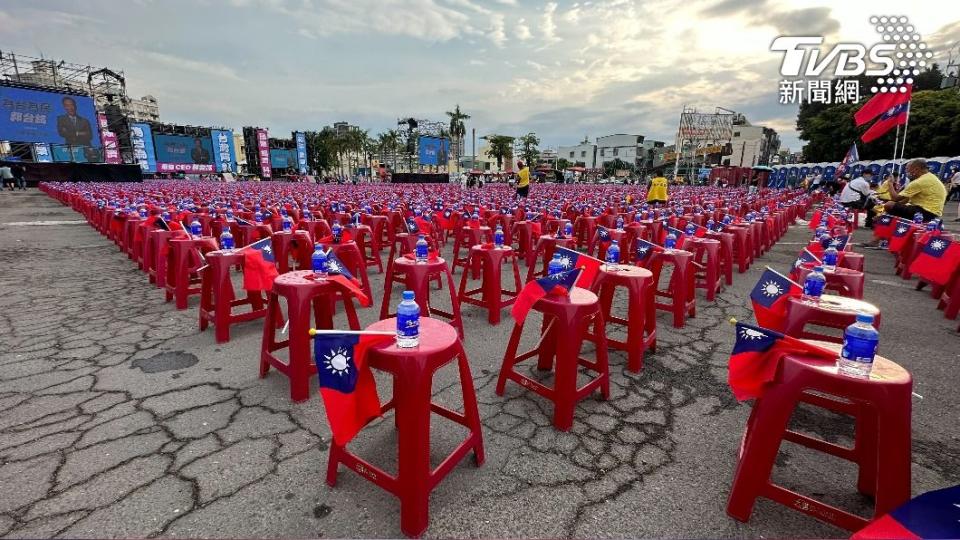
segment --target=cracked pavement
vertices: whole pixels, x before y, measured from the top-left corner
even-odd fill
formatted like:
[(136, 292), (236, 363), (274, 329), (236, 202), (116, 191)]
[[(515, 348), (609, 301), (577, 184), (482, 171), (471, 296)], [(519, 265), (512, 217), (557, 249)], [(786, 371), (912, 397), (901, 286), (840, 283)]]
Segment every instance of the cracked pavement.
[[(62, 537), (400, 537), (397, 499), (342, 467), (337, 488), (324, 484), (329, 434), (320, 397), (292, 405), (286, 379), (273, 370), (265, 380), (257, 377), (261, 321), (234, 325), (230, 343), (215, 345), (212, 330), (197, 332), (197, 296), (186, 311), (176, 311), (128, 258), (72, 211), (37, 191), (0, 194), (0, 484), (0, 536), (15, 538)], [(698, 294), (697, 317), (677, 331), (666, 313), (658, 313), (658, 350), (646, 356), (641, 374), (627, 373), (625, 354), (611, 350), (611, 399), (603, 402), (597, 393), (579, 403), (571, 432), (557, 432), (551, 425), (552, 409), (546, 401), (510, 382), (502, 399), (493, 392), (511, 323), (508, 315), (497, 328), (487, 324), (485, 311), (465, 305), (466, 344), (483, 421), (487, 460), (479, 469), (466, 459), (432, 492), (429, 537), (846, 537), (850, 534), (761, 498), (749, 523), (740, 523), (725, 515), (726, 498), (749, 405), (736, 402), (726, 385), (726, 362), (734, 339), (728, 318), (750, 319), (748, 293), (765, 264), (785, 271), (807, 236), (806, 228), (796, 227), (711, 304)], [(960, 405), (955, 386), (958, 356), (956, 322), (945, 320), (928, 295), (892, 274), (892, 257), (884, 252), (866, 252), (866, 298), (883, 309), (880, 353), (903, 364), (914, 377), (913, 445), (913, 494), (960, 483)], [(871, 502), (855, 492), (855, 465), (784, 442), (773, 480), (864, 515)], [(391, 472), (396, 469), (393, 422), (380, 420), (364, 430), (350, 448)], [(793, 418), (794, 426), (832, 441), (851, 442), (852, 426), (847, 419), (803, 405)], [(434, 417), (430, 453), (435, 466), (458, 442), (464, 429)], [(434, 377), (436, 401), (456, 408), (460, 402), (456, 369), (449, 364)], [(375, 321), (377, 308), (359, 311), (362, 326)], [(371, 274), (376, 301), (382, 292), (383, 275)], [(379, 375), (382, 399), (390, 395), (389, 381)]]

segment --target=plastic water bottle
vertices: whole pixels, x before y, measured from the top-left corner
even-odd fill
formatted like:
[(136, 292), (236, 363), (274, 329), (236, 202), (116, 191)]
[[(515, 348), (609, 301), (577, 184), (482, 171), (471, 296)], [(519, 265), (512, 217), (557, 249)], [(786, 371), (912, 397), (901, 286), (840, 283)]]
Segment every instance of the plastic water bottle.
[(328, 259), (320, 244), (315, 244), (315, 249), (311, 257), (311, 261), (312, 269), (316, 278), (325, 279), (328, 273)]
[(814, 239), (816, 240), (820, 240), (827, 232), (827, 231), (826, 227), (821, 225), (816, 228), (815, 231)]
[(824, 251), (823, 262), (823, 268), (828, 271), (835, 271), (837, 266), (838, 256), (838, 250), (834, 247), (830, 246)]
[(692, 223), (690, 223), (686, 225), (685, 230), (685, 235), (688, 237), (692, 237), (695, 235), (696, 231), (696, 225)]
[(229, 227), (224, 227), (223, 231), (220, 236), (220, 246), (221, 250), (225, 250), (229, 251), (234, 249), (234, 238), (231, 232)]
[(573, 232), (573, 227), (571, 223), (567, 222), (564, 226), (564, 235), (568, 237), (572, 236)]
[(942, 222), (938, 219), (930, 220), (926, 225), (926, 230), (930, 232), (939, 230), (942, 226)]
[(201, 224), (197, 218), (193, 218), (195, 219), (190, 223), (190, 231), (191, 235), (197, 237), (201, 236), (202, 232), (202, 228)]
[(339, 223), (335, 223), (332, 227), (332, 236), (333, 242), (339, 244), (342, 238), (342, 228)]
[(302, 215), (303, 219), (307, 221), (311, 221), (312, 217), (311, 213), (308, 209), (304, 209), (302, 213)]
[(706, 224), (706, 228), (710, 231), (716, 230), (715, 229), (715, 222), (713, 219), (709, 219)]
[(844, 339), (840, 357), (837, 361), (838, 370), (840, 374), (860, 378), (869, 378), (879, 340), (879, 333), (873, 326), (873, 315), (866, 313), (857, 313), (856, 322), (847, 327), (844, 333)]
[(548, 263), (548, 275), (552, 275), (557, 274), (565, 270), (564, 266), (561, 260), (561, 257), (559, 253), (554, 253), (552, 260)]
[(922, 224), (923, 222), (923, 216), (922, 212), (917, 211), (914, 215), (913, 218), (913, 222), (916, 224)]
[(263, 222), (263, 215), (261, 211), (257, 209), (254, 214), (254, 218), (255, 222), (259, 224)]
[(617, 220), (616, 221), (616, 227), (618, 231), (620, 231), (624, 230), (624, 221), (622, 216), (618, 216)]
[(419, 327), (420, 309), (414, 298), (414, 291), (404, 291), (402, 294), (402, 300), (398, 307), (397, 314), (397, 336), (396, 345), (401, 348), (411, 348), (419, 346)]
[(293, 227), (293, 219), (288, 215), (284, 215), (282, 219), (282, 228), (284, 232), (291, 232)]
[(498, 225), (494, 233), (494, 244), (497, 249), (502, 249), (504, 245), (504, 234), (503, 230), (502, 225)]
[(147, 210), (145, 207), (141, 207), (138, 212), (141, 219), (143, 219), (147, 218)]
[(802, 299), (807, 302), (817, 304), (819, 301), (826, 283), (826, 278), (823, 272), (823, 266), (816, 266), (807, 276), (804, 282), (803, 287)]
[(234, 221), (235, 217), (234, 216), (233, 210), (228, 208), (225, 214), (227, 222), (228, 221)]
[(417, 263), (426, 263), (428, 260), (428, 244), (423, 234), (420, 234), (418, 239), (415, 245), (415, 258)]
[(667, 235), (667, 236), (664, 242), (664, 248), (667, 250), (671, 250), (675, 249), (676, 243), (676, 236), (673, 232)]
[(617, 240), (612, 240), (611, 245), (607, 249), (606, 255), (607, 271), (615, 271), (619, 270), (618, 266), (620, 261), (620, 248)]

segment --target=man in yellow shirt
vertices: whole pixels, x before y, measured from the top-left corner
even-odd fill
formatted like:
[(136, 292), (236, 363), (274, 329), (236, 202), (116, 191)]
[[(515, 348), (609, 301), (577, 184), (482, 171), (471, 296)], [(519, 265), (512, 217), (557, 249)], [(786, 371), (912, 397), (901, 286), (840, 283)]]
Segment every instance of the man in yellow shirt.
[(667, 190), (668, 182), (666, 178), (659, 175), (651, 180), (647, 195), (647, 203), (666, 203), (668, 200), (668, 194)]
[(521, 160), (517, 162), (518, 174), (518, 179), (516, 189), (517, 196), (521, 198), (527, 197), (529, 192), (530, 171)]
[(898, 193), (895, 187), (891, 188), (890, 196), (891, 200), (884, 205), (885, 211), (889, 214), (911, 220), (918, 211), (923, 215), (924, 221), (928, 221), (942, 216), (946, 195), (946, 190), (941, 181), (933, 173), (929, 172), (925, 159), (914, 159), (906, 164), (906, 174), (911, 181), (903, 190)]

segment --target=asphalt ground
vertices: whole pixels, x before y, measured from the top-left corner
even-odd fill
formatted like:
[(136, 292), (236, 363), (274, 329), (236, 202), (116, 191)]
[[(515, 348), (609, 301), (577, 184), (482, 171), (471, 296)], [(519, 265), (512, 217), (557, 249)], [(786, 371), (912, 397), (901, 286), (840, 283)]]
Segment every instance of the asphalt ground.
[[(287, 379), (273, 370), (265, 380), (257, 378), (261, 321), (234, 326), (230, 343), (215, 345), (212, 332), (198, 333), (196, 296), (187, 311), (177, 311), (124, 254), (69, 209), (36, 191), (0, 194), (0, 533), (10, 538), (196, 537), (211, 538), (400, 537), (398, 500), (343, 467), (336, 489), (323, 483), (330, 435), (317, 392), (305, 404), (290, 403)], [(511, 324), (508, 314), (498, 327), (489, 326), (482, 310), (465, 306), (466, 344), (483, 422), (487, 461), (481, 468), (466, 458), (432, 493), (428, 537), (502, 537), (841, 538), (849, 533), (761, 498), (748, 524), (726, 516), (726, 500), (750, 403), (737, 403), (726, 385), (727, 361), (735, 336), (728, 318), (751, 320), (748, 294), (766, 263), (785, 272), (809, 235), (805, 227), (797, 226), (711, 304), (698, 292), (697, 316), (681, 330), (672, 329), (667, 313), (658, 314), (658, 348), (638, 375), (627, 373), (624, 353), (611, 352), (612, 396), (605, 402), (596, 394), (580, 403), (570, 433), (554, 430), (547, 401), (510, 383), (503, 398), (493, 392)], [(891, 254), (866, 250), (866, 298), (883, 310), (880, 353), (907, 367), (914, 379), (913, 426), (913, 494), (960, 484), (960, 408), (956, 322), (945, 320), (931, 298), (894, 274)], [(872, 504), (855, 490), (855, 465), (784, 442), (773, 477), (786, 486), (864, 515)], [(350, 447), (377, 464), (394, 471), (396, 438), (389, 417), (366, 428)], [(832, 441), (851, 442), (850, 420), (803, 405), (793, 414), (793, 426)], [(458, 442), (464, 430), (434, 417), (430, 452), (435, 465)], [(434, 377), (435, 400), (459, 406), (457, 370), (448, 365)], [(378, 309), (360, 310), (362, 326), (374, 322)], [(378, 375), (382, 398), (390, 396), (390, 381)], [(372, 275), (376, 300), (382, 295), (382, 275)]]

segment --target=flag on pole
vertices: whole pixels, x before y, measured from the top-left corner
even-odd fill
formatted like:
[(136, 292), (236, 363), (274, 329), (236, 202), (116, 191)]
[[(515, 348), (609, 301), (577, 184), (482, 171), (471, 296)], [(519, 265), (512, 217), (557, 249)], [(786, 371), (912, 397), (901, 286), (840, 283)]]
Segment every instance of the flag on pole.
[(564, 247), (558, 247), (554, 252), (559, 254), (561, 263), (565, 270), (579, 269), (583, 270), (576, 282), (576, 286), (584, 288), (590, 288), (603, 262), (598, 259)]
[(518, 322), (523, 322), (529, 311), (538, 300), (548, 295), (564, 296), (569, 294), (583, 270), (575, 268), (528, 282), (519, 293), (511, 311), (513, 318)]
[(852, 166), (855, 162), (859, 161), (859, 155), (855, 141), (851, 146), (841, 163), (837, 168), (834, 178), (841, 178), (848, 168)]
[(273, 282), (279, 275), (276, 266), (270, 237), (268, 237), (242, 248), (244, 256), (243, 277), (243, 289), (248, 290), (271, 290)]
[(787, 300), (791, 297), (798, 297), (803, 293), (800, 285), (779, 273), (767, 267), (752, 291), (750, 295), (754, 310), (756, 320), (760, 326), (777, 330), (782, 330), (786, 313)]
[(393, 334), (361, 332), (319, 332), (311, 330), (314, 340), (314, 359), (318, 375), (320, 392), (325, 405), (326, 413), (336, 445), (344, 446), (372, 419), (381, 415), (381, 408), (375, 382), (367, 360), (367, 353), (371, 346), (395, 339)]
[(345, 264), (336, 255), (330, 247), (326, 253), (327, 263), (328, 279), (337, 284), (357, 298), (361, 306), (368, 307), (372, 305), (372, 301), (364, 292), (360, 281), (355, 278), (349, 271)]
[(655, 252), (663, 251), (663, 248), (646, 240), (638, 238), (636, 241), (635, 254), (635, 261), (640, 266), (645, 266)]
[(808, 249), (804, 248), (800, 253), (794, 263), (790, 278), (795, 281), (799, 278), (800, 269), (805, 265), (819, 265), (822, 261)]
[(741, 323), (736, 323), (736, 341), (728, 363), (728, 383), (737, 400), (741, 401), (762, 396), (765, 386), (774, 379), (781, 358), (787, 354), (800, 354), (814, 356), (825, 360), (834, 361), (838, 355), (835, 351), (815, 346), (802, 340), (771, 330)]
[(873, 234), (875, 238), (888, 239), (890, 238), (896, 225), (896, 221), (895, 217), (889, 214), (883, 214), (878, 216), (874, 223)]
[(861, 137), (864, 143), (868, 143), (878, 138), (897, 126), (905, 124), (908, 116), (910, 102), (906, 102), (895, 105), (881, 115), (878, 121), (871, 126)]
[(910, 265), (909, 271), (937, 285), (946, 285), (960, 264), (960, 245), (949, 239), (939, 236), (930, 239)]
[(912, 95), (912, 85), (906, 85), (907, 92), (891, 92), (879, 93), (865, 103), (854, 115), (856, 126), (860, 126), (869, 122), (878, 116), (898, 105), (909, 102)]

